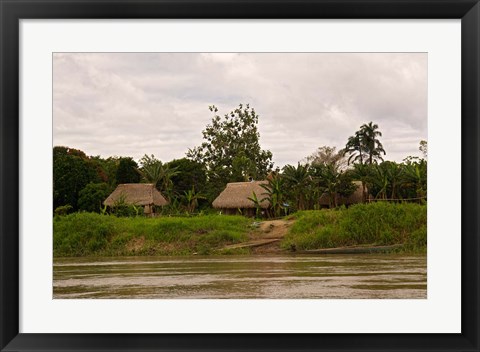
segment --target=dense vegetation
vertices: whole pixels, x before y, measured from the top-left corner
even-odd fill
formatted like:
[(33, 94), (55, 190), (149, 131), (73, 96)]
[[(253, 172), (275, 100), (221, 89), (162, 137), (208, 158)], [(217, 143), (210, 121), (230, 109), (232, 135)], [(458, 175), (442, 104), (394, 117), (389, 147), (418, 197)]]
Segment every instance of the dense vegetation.
[(227, 216), (209, 215), (193, 217), (157, 218), (147, 218), (141, 217), (129, 218), (91, 213), (74, 213), (65, 216), (55, 217), (53, 224), (53, 248), (55, 257), (70, 256), (110, 256), (133, 255), (167, 255), (208, 254), (214, 249), (228, 244), (246, 241), (248, 233), (251, 229), (252, 220), (239, 216)]
[(211, 202), (224, 188), (227, 182), (235, 182), (246, 181), (250, 178), (258, 180), (264, 179), (273, 168), (272, 155), (270, 151), (262, 149), (259, 142), (260, 135), (257, 128), (259, 117), (255, 110), (248, 105), (240, 104), (238, 108), (222, 117), (217, 115), (218, 109), (214, 106), (209, 107), (210, 111), (214, 113), (211, 123), (202, 132), (205, 141), (199, 146), (188, 150), (186, 156), (204, 166), (208, 181), (206, 192)]
[(368, 204), (360, 204), (354, 205), (347, 209), (343, 208), (336, 210), (306, 211), (299, 212), (292, 216), (296, 221), (282, 243), (283, 248), (287, 249), (294, 248), (298, 250), (302, 250), (371, 244), (372, 245), (382, 245), (405, 244), (402, 250), (412, 252), (426, 252), (427, 236), (427, 206), (409, 203), (399, 204), (380, 202)]
[[(240, 216), (209, 215), (193, 217), (128, 218), (90, 213), (75, 213), (54, 218), (54, 239), (53, 244), (55, 257), (76, 256), (109, 256), (217, 254), (215, 250), (229, 244), (245, 242), (257, 231), (253, 220)], [(380, 245), (403, 244), (402, 252), (426, 252), (427, 234), (427, 220), (426, 205), (380, 203), (360, 204), (348, 208), (300, 211), (288, 217), (296, 220), (281, 244), (281, 248), (286, 251), (361, 245)]]
[(337, 151), (336, 147), (323, 146), (297, 164), (273, 169), (272, 153), (260, 147), (260, 135), (257, 128), (259, 116), (249, 105), (241, 105), (236, 109), (220, 118), (216, 106), (209, 107), (214, 116), (203, 132), (204, 141), (201, 145), (188, 150), (185, 158), (163, 162), (146, 153), (138, 162), (127, 156), (103, 158), (99, 156), (88, 156), (82, 151), (68, 147), (56, 146), (53, 151), (53, 208), (55, 214), (60, 215), (80, 211), (115, 214), (119, 216), (134, 216), (139, 213), (138, 209), (108, 209), (101, 204), (119, 183), (154, 183), (157, 188), (169, 201), (169, 205), (156, 210), (164, 215), (180, 215), (212, 212), (211, 203), (225, 187), (228, 182), (269, 179), (263, 194), (252, 194), (252, 204), (258, 204), (264, 199), (269, 199), (271, 206), (266, 214), (276, 217), (302, 210), (319, 209), (326, 204), (319, 202), (322, 195), (328, 199), (328, 208), (338, 207), (338, 196), (348, 197), (356, 188), (352, 181), (361, 181), (364, 201), (377, 200), (399, 202), (407, 200), (425, 204), (427, 197), (427, 145), (425, 141), (420, 142), (420, 150), (424, 153), (424, 158), (406, 157), (402, 163), (382, 160), (386, 153), (380, 139), (382, 135), (377, 124), (370, 122), (362, 125), (347, 141), (344, 148)]

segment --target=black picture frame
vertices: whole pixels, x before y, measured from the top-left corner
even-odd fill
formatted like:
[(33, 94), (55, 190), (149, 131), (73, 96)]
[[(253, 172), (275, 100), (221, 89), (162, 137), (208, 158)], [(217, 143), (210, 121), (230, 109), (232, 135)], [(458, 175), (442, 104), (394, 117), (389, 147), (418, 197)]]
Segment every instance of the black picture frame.
[[(390, 351), (479, 351), (479, 208), (479, 166), (480, 134), (479, 124), (480, 76), (480, 6), (477, 0), (246, 0), (128, 0), (124, 1), (54, 0), (0, 0), (1, 41), (0, 148), (0, 261), (0, 347), (2, 351), (51, 351), (55, 350), (98, 351), (108, 350), (129, 351), (194, 351), (198, 350), (253, 351), (271, 350), (292, 351)], [(462, 226), (461, 263), (462, 267), (461, 282), (461, 334), (23, 334), (19, 333), (19, 90), (19, 19), (56, 19), (99, 18), (103, 19), (200, 18), (298, 18), (355, 18), (388, 19), (406, 18), (443, 19), (450, 18), (461, 19), (462, 133), (461, 188)]]

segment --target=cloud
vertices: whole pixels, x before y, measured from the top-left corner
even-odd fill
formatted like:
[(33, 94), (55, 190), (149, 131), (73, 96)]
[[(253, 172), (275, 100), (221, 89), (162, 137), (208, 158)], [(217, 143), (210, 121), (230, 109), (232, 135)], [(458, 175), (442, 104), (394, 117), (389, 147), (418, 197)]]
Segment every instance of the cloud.
[(228, 113), (241, 103), (250, 103), (260, 116), (259, 128), (261, 146), (272, 151), (276, 165), (294, 164), (325, 144), (342, 149), (348, 138), (364, 123), (372, 121), (378, 124), (383, 134), (382, 142), (387, 153), (386, 159), (400, 161), (408, 155), (419, 155), (418, 144), (421, 139), (427, 139), (427, 54), (395, 53), (204, 53), (64, 53), (53, 55), (53, 111), (54, 145), (65, 145), (81, 149), (90, 155), (113, 156), (131, 156), (138, 160), (144, 154), (153, 154), (165, 161), (184, 156), (187, 150), (203, 142), (201, 132), (213, 117), (207, 106), (215, 104), (221, 114)]

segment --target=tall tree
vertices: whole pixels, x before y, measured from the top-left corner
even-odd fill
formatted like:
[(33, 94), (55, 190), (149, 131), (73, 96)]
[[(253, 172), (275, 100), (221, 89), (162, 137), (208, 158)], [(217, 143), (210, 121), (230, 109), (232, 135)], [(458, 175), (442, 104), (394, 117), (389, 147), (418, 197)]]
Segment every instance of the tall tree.
[(167, 164), (170, 169), (174, 169), (179, 172), (172, 176), (171, 180), (173, 183), (173, 189), (176, 194), (183, 194), (191, 190), (193, 186), (197, 192), (205, 193), (205, 189), (207, 181), (205, 168), (202, 164), (192, 160), (185, 158), (175, 159), (167, 163)]
[(322, 146), (317, 149), (314, 153), (306, 157), (305, 160), (307, 163), (312, 165), (317, 164), (334, 164), (338, 169), (343, 170), (347, 167), (347, 161), (345, 157), (345, 151), (346, 150), (342, 149), (337, 152), (336, 147)]
[(116, 179), (116, 173), (118, 168), (119, 162), (119, 157), (108, 157), (107, 159), (103, 159), (99, 156), (91, 156), (90, 159), (94, 164), (96, 166), (97, 172), (101, 181), (107, 183), (110, 188), (115, 188), (116, 184), (117, 186)]
[(354, 136), (349, 136), (346, 146), (344, 150), (344, 155), (350, 154), (348, 160), (348, 164), (356, 162), (363, 165), (366, 151), (361, 138), (360, 131), (357, 131)]
[(421, 152), (423, 156), (423, 159), (427, 160), (428, 152), (428, 145), (426, 140), (421, 140), (419, 144), (419, 149)]
[(254, 179), (264, 179), (273, 166), (271, 151), (262, 149), (259, 142), (260, 136), (258, 129), (259, 116), (254, 109), (247, 105), (240, 104), (238, 108), (221, 117), (217, 115), (218, 109), (214, 106), (209, 106), (210, 111), (214, 113), (211, 123), (202, 132), (205, 141), (199, 146), (187, 151), (187, 157), (204, 165), (206, 169), (209, 182), (215, 186), (217, 192), (221, 191), (227, 182), (244, 181), (250, 177)]
[(79, 192), (78, 205), (79, 210), (91, 212), (95, 212), (99, 213), (101, 211), (103, 202), (108, 196), (112, 192), (107, 183), (89, 183)]
[(348, 161), (349, 164), (352, 160), (361, 164), (366, 163), (371, 164), (379, 160), (383, 161), (382, 155), (386, 154), (382, 144), (378, 138), (382, 136), (382, 134), (378, 129), (378, 125), (371, 122), (367, 124), (363, 124), (354, 136), (349, 137), (345, 149), (344, 154), (350, 154)]
[(90, 182), (101, 182), (95, 166), (83, 151), (67, 147), (57, 146), (53, 148), (53, 205), (54, 209), (60, 206), (67, 205), (71, 205), (74, 211), (78, 209), (78, 193)]
[(119, 163), (118, 168), (116, 172), (116, 181), (118, 184), (133, 183), (140, 183), (140, 175), (138, 171), (138, 164), (130, 157), (123, 157), (119, 159)]
[(382, 144), (378, 138), (382, 136), (382, 133), (377, 129), (379, 128), (377, 124), (373, 124), (373, 122), (370, 122), (361, 126), (360, 130), (360, 134), (362, 142), (368, 155), (368, 163), (371, 164), (378, 159), (383, 161), (382, 154), (386, 155), (385, 151)]

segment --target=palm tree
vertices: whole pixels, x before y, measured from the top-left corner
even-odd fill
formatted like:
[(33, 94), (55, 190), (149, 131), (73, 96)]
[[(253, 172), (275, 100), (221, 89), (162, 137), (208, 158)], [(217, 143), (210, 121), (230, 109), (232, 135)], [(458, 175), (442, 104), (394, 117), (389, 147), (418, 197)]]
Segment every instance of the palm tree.
[(362, 144), (366, 151), (368, 155), (368, 160), (369, 164), (373, 163), (374, 159), (379, 159), (383, 162), (383, 158), (381, 156), (382, 152), (385, 156), (386, 154), (381, 143), (377, 137), (381, 137), (382, 133), (378, 129), (379, 126), (377, 124), (373, 124), (373, 122), (369, 122), (368, 124), (365, 124), (360, 127), (360, 132)]
[(360, 131), (356, 131), (355, 136), (350, 136), (348, 139), (346, 146), (344, 150), (344, 155), (349, 154), (351, 154), (350, 155), (347, 162), (349, 165), (351, 161), (355, 162), (357, 161), (361, 164), (363, 164), (364, 159), (364, 155), (365, 149), (363, 145), (362, 137), (360, 133)]
[(363, 124), (354, 136), (349, 137), (343, 154), (350, 154), (348, 161), (349, 165), (352, 160), (361, 164), (365, 162), (371, 164), (378, 159), (383, 161), (382, 154), (387, 154), (378, 138), (382, 136), (382, 134), (378, 129), (378, 125), (371, 122), (367, 124)]

